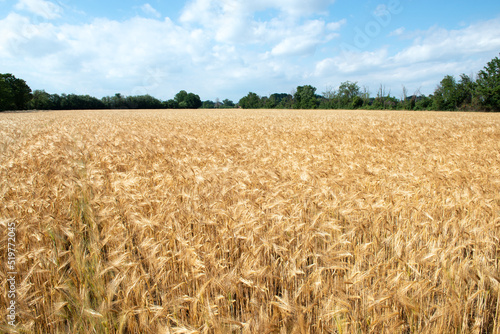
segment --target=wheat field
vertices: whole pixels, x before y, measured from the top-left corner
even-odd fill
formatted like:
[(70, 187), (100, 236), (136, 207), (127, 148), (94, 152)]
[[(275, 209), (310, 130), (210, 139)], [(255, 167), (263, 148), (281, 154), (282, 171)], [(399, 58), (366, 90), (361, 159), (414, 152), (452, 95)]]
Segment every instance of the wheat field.
[(500, 114), (364, 111), (191, 110), (163, 111), (66, 111), (0, 115), (0, 275), (6, 288), (7, 225), (16, 224), (16, 327), (6, 323), (8, 299), (6, 292), (0, 295), (1, 332), (30, 333), (500, 333)]

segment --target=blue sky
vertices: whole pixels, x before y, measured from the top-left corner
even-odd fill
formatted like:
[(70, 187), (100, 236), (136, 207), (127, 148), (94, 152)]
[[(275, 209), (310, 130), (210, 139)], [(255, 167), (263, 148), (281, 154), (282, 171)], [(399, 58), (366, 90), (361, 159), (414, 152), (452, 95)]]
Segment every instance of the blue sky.
[(199, 94), (202, 100), (230, 99), (236, 102), (250, 91), (263, 95), (292, 92), (299, 85), (312, 84), (319, 94), (328, 89), (337, 89), (342, 81), (357, 81), (361, 87), (367, 87), (374, 97), (381, 84), (394, 96), (400, 96), (403, 84), (410, 94), (417, 91), (430, 95), (444, 75), (476, 74), (490, 60), (500, 54), (500, 0), (469, 1), (389, 0), (350, 1), (346, 0), (192, 0), (188, 1), (130, 0), (113, 1), (27, 0), (0, 0), (0, 73), (11, 73), (27, 81), (32, 89), (43, 89), (50, 93), (88, 94), (99, 97), (120, 93), (124, 95), (150, 94), (163, 100), (171, 98), (182, 89)]

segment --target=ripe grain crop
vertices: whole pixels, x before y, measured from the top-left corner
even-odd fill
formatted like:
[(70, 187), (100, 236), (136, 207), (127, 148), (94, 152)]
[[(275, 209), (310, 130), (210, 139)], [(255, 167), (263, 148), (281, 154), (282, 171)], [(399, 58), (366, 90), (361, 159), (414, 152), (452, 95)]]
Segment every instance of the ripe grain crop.
[[(17, 324), (14, 329), (5, 324), (8, 296), (0, 294), (1, 331), (25, 333), (500, 333), (500, 114), (458, 113), (332, 111), (165, 110), (161, 111), (67, 111), (21, 114), (0, 114), (0, 260), (3, 266), (7, 259), (7, 224), (17, 222)], [(7, 270), (2, 267), (0, 276), (5, 283)]]

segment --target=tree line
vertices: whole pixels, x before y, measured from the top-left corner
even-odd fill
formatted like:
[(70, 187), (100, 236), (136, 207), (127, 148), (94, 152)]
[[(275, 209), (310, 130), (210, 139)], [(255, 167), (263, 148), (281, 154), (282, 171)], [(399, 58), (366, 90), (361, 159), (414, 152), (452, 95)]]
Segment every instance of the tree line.
[(363, 109), (416, 110), (465, 111), (500, 111), (500, 59), (496, 56), (475, 77), (462, 74), (458, 80), (450, 75), (446, 75), (437, 86), (433, 94), (427, 95), (422, 94), (418, 90), (410, 96), (404, 84), (401, 89), (401, 94), (397, 97), (391, 95), (391, 91), (381, 84), (376, 92), (376, 96), (372, 97), (369, 88), (359, 86), (357, 82), (344, 81), (336, 90), (330, 87), (320, 94), (316, 93), (316, 88), (310, 85), (300, 86), (291, 94), (273, 94), (268, 97), (260, 97), (256, 94), (251, 92), (240, 100), (238, 105), (244, 108), (318, 109)]
[(500, 59), (496, 56), (475, 77), (462, 74), (459, 79), (449, 75), (445, 76), (437, 86), (433, 94), (426, 96), (417, 91), (410, 95), (404, 84), (398, 97), (391, 95), (391, 91), (381, 84), (373, 97), (368, 87), (360, 87), (357, 82), (345, 81), (336, 89), (329, 87), (320, 94), (316, 93), (317, 89), (310, 85), (298, 86), (293, 93), (275, 93), (268, 96), (259, 96), (251, 91), (236, 104), (230, 100), (202, 101), (198, 95), (181, 90), (173, 99), (162, 101), (149, 95), (131, 96), (124, 96), (117, 94), (100, 99), (87, 95), (65, 94), (50, 94), (42, 90), (32, 91), (25, 81), (10, 74), (0, 74), (0, 111), (13, 110), (70, 110), (93, 109), (164, 109), (235, 108), (256, 109), (260, 108), (273, 109), (367, 109), (413, 110), (473, 111), (500, 111)]

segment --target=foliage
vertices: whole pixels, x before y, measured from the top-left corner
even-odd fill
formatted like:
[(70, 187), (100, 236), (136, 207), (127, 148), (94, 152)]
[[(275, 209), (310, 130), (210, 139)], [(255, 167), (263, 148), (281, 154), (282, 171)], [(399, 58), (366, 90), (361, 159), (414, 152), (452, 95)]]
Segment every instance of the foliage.
[(140, 95), (142, 96), (138, 96), (130, 97), (133, 102), (135, 108), (142, 109), (158, 109), (162, 108), (162, 102), (159, 100), (149, 95)]
[(291, 94), (283, 93), (275, 93), (270, 95), (268, 99), (266, 101), (264, 107), (270, 109), (274, 108), (281, 109), (289, 109), (293, 107), (293, 97)]
[(24, 80), (17, 78), (11, 74), (0, 74), (0, 111), (11, 110), (23, 110), (27, 109), (29, 103), (32, 98), (31, 89)]
[[(338, 93), (337, 95), (339, 108), (348, 109), (353, 109), (354, 104), (353, 103), (355, 97), (360, 97), (361, 93), (360, 88), (356, 82), (347, 81), (342, 83), (339, 87)], [(359, 104), (359, 102), (356, 103)]]
[(352, 102), (350, 106), (350, 109), (357, 109), (362, 107), (364, 102), (363, 100), (360, 96), (356, 95), (352, 100)]
[(47, 93), (43, 90), (34, 90), (32, 99), (29, 104), (29, 108), (31, 109), (42, 110), (52, 110), (57, 109), (59, 108), (54, 108), (54, 106), (51, 100), (51, 97), (49, 93)]
[(245, 97), (241, 98), (238, 104), (241, 107), (245, 109), (254, 109), (261, 108), (262, 106), (261, 99), (256, 93), (250, 92)]
[(489, 62), (488, 62), (484, 69), (479, 72), (477, 80), (477, 88), (478, 98), (480, 103), (486, 110), (493, 111), (500, 111), (500, 61), (499, 57), (496, 57)]
[(331, 87), (327, 87), (325, 91), (323, 93), (322, 91), (322, 96), (320, 100), (320, 104), (319, 108), (322, 109), (334, 109), (337, 107), (336, 104), (336, 97), (337, 95), (335, 90)]
[(456, 79), (452, 76), (448, 75), (445, 76), (436, 89), (434, 93), (434, 97), (433, 106), (435, 110), (449, 111), (457, 109), (459, 100)]
[(416, 96), (415, 99), (415, 105), (413, 109), (418, 111), (429, 110), (432, 104), (432, 97), (430, 96), (420, 95), (422, 96)]
[(210, 100), (206, 100), (208, 101), (203, 101), (202, 106), (203, 109), (214, 109), (215, 107), (215, 102), (214, 102)]
[(456, 88), (457, 92), (458, 105), (461, 110), (477, 110), (477, 104), (478, 102), (476, 97), (475, 97), (477, 89), (477, 83), (470, 77), (464, 74), (462, 74)]
[(222, 104), (221, 107), (222, 108), (234, 108), (235, 106), (234, 102), (228, 99), (224, 99)]
[(4, 76), (0, 76), (0, 111), (9, 110), (14, 109), (15, 107), (13, 102), (13, 98), (12, 89), (9, 84), (3, 77)]
[(161, 101), (149, 95), (131, 96), (124, 97), (118, 93), (111, 97), (104, 97), (102, 100), (105, 108), (116, 109), (159, 109), (163, 107), (163, 105)]
[(318, 105), (318, 99), (315, 93), (316, 92), (316, 88), (310, 85), (298, 86), (294, 95), (294, 109), (316, 109)]
[(106, 107), (103, 101), (91, 96), (87, 95), (80, 95), (72, 94), (66, 95), (64, 93), (61, 97), (61, 106), (60, 104), (61, 109), (72, 110), (95, 109), (105, 109)]
[(386, 109), (388, 105), (388, 101), (390, 98), (390, 91), (386, 93), (386, 89), (385, 85), (380, 84), (377, 94), (372, 104), (372, 109), (380, 109), (384, 110)]
[(179, 107), (179, 106), (177, 101), (173, 99), (169, 99), (169, 100), (163, 102), (162, 104), (164, 108), (169, 109), (178, 109)]
[(197, 109), (199, 108), (203, 105), (199, 96), (193, 93), (188, 93), (184, 90), (182, 90), (178, 93), (177, 93), (174, 99), (177, 103), (179, 108), (184, 109)]

